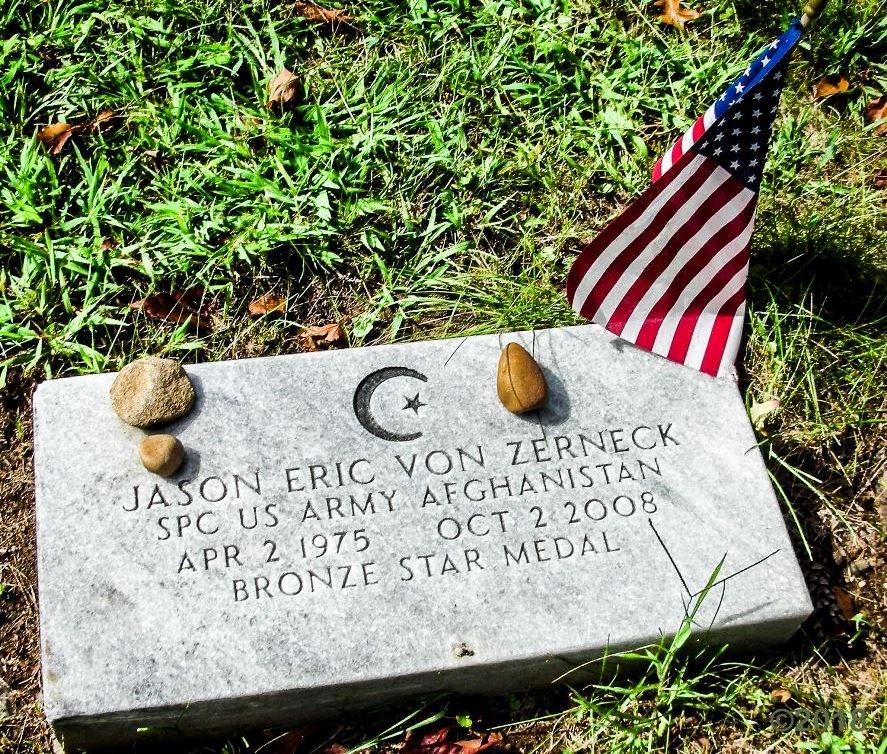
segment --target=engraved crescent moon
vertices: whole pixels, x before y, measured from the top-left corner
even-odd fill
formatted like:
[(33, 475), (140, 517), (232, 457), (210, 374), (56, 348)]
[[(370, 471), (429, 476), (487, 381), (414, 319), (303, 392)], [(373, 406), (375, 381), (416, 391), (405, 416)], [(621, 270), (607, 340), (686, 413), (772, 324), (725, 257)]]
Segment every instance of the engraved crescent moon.
[(422, 436), (422, 432), (406, 433), (399, 433), (388, 430), (380, 425), (370, 411), (370, 402), (374, 392), (384, 382), (395, 377), (404, 376), (427, 382), (428, 378), (423, 374), (413, 369), (405, 367), (385, 367), (369, 374), (362, 379), (354, 393), (353, 404), (354, 412), (361, 426), (375, 436), (388, 441), (404, 442), (414, 440)]

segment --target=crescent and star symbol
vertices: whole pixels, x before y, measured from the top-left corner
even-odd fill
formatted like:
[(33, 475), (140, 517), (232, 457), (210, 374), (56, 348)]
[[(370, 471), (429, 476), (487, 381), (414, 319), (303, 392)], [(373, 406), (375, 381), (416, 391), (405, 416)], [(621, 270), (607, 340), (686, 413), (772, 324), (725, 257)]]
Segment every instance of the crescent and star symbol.
[[(354, 393), (353, 403), (354, 413), (362, 427), (375, 436), (388, 441), (403, 442), (414, 440), (422, 436), (422, 432), (400, 433), (388, 429), (382, 426), (373, 415), (370, 408), (370, 403), (375, 390), (387, 380), (397, 377), (407, 377), (427, 383), (428, 379), (422, 372), (406, 367), (385, 367), (369, 374), (362, 379)], [(412, 399), (404, 395), (405, 404), (401, 410), (413, 410), (417, 416), (421, 407), (428, 405), (420, 400), (420, 394), (418, 391)]]

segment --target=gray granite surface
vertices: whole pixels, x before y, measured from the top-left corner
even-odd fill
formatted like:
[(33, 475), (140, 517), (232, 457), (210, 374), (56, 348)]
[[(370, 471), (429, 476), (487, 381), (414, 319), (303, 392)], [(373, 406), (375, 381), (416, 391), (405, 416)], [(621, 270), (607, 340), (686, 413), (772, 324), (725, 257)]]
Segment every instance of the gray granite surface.
[[(689, 608), (701, 639), (738, 644), (774, 643), (791, 636), (812, 606), (737, 387), (730, 379), (714, 379), (633, 348), (594, 325), (579, 327), (187, 366), (198, 396), (193, 412), (164, 429), (182, 439), (187, 461), (175, 477), (164, 481), (141, 468), (137, 448), (144, 433), (119, 421), (108, 398), (112, 374), (43, 382), (35, 395), (35, 455), (43, 683), (46, 714), (67, 746), (106, 744), (163, 734), (208, 734), (246, 727), (295, 723), (435, 691), (484, 692), (554, 682), (587, 683), (593, 666), (577, 667), (606, 653), (640, 646), (677, 631)], [(514, 339), (536, 354), (551, 391), (545, 410), (513, 416), (497, 400), (495, 378), (500, 349)], [(714, 573), (714, 588), (699, 595)]]

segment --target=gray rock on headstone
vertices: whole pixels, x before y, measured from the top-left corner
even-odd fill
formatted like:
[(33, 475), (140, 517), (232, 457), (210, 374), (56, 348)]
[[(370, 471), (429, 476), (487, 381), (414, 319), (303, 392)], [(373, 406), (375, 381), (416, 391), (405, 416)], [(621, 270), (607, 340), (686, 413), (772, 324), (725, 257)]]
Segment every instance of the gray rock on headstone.
[(110, 395), (113, 408), (121, 419), (132, 426), (146, 428), (171, 422), (189, 412), (195, 402), (195, 392), (186, 372), (176, 360), (147, 356), (131, 363), (122, 369), (111, 386)]

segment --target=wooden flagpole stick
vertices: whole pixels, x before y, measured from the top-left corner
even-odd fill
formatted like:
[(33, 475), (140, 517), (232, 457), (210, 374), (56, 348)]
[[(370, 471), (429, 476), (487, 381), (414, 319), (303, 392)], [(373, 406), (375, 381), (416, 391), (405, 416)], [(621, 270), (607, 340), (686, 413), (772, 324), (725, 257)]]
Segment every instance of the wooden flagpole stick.
[(810, 23), (818, 17), (829, 0), (807, 0), (803, 9), (803, 14), (800, 20), (801, 25), (806, 29)]

